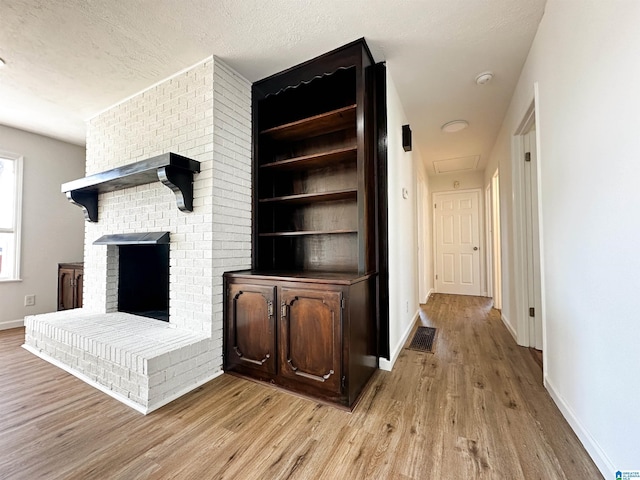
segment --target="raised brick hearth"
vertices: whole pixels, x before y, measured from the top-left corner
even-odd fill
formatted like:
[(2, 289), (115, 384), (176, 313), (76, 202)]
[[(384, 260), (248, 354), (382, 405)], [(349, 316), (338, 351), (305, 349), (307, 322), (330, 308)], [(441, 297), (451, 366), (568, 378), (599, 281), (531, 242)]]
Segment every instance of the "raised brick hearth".
[[(88, 124), (86, 174), (91, 175), (169, 152), (176, 153), (200, 162), (200, 172), (194, 175), (193, 213), (178, 210), (173, 192), (157, 182), (100, 194), (98, 206), (98, 222), (85, 224), (84, 304), (82, 309), (27, 317), (25, 348), (62, 367), (143, 412), (151, 411), (222, 373), (222, 317), (223, 307), (222, 272), (229, 270), (249, 268), (251, 253), (251, 106), (250, 83), (219, 60), (213, 57), (119, 104), (91, 119)], [(114, 245), (93, 245), (94, 240), (106, 235), (149, 232), (169, 232), (169, 322), (118, 312), (118, 247)]]
[(181, 395), (206, 381), (211, 374), (211, 363), (215, 356), (208, 336), (175, 327), (168, 323), (120, 312), (104, 314), (90, 313), (81, 308), (49, 314), (27, 317), (25, 321), (27, 332), (25, 345), (27, 349), (67, 370), (86, 381), (102, 386), (104, 390), (118, 394), (126, 403), (144, 413)]

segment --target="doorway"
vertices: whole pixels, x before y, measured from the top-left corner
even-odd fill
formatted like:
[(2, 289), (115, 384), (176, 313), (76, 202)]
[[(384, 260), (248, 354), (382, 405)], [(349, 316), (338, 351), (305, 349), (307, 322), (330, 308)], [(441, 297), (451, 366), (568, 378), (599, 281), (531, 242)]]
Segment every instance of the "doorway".
[(517, 271), (522, 272), (516, 277), (517, 293), (518, 333), (518, 344), (543, 351), (543, 322), (541, 258), (539, 203), (539, 173), (535, 103), (532, 103), (514, 137), (514, 184), (519, 187), (514, 210), (518, 212), (517, 221), (515, 226), (518, 240), (516, 244), (517, 251), (515, 257)]
[(478, 296), (482, 294), (482, 285), (480, 231), (480, 199), (481, 189), (434, 193), (434, 197), (435, 271), (435, 287), (437, 292), (442, 293)]
[(419, 303), (423, 304), (427, 302), (429, 296), (430, 290), (428, 279), (430, 277), (429, 270), (429, 253), (427, 248), (428, 244), (428, 207), (429, 203), (427, 182), (423, 174), (418, 168), (417, 173), (417, 193), (416, 197), (417, 207), (417, 230), (418, 262), (418, 285)]
[(491, 277), (494, 308), (498, 309), (502, 309), (502, 263), (501, 255), (502, 249), (501, 241), (500, 206), (500, 192), (499, 171), (497, 168), (492, 177), (490, 187), (491, 191), (490, 200), (490, 205), (491, 217), (490, 215), (491, 229), (490, 248), (487, 249), (491, 251), (491, 265), (488, 267), (491, 272)]

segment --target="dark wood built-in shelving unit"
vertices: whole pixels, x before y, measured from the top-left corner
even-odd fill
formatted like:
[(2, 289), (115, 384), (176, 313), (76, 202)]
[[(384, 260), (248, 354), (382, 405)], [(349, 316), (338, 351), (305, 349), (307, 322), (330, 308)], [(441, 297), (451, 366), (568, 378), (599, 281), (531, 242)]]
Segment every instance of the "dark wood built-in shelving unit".
[(376, 107), (376, 67), (364, 40), (359, 40), (332, 52), (255, 83), (252, 90), (253, 114), (253, 270), (225, 273), (225, 370), (270, 382), (298, 392), (351, 408), (377, 366), (378, 351), (379, 271), (378, 264), (380, 237), (377, 221), (379, 209), (377, 180), (379, 127), (386, 114)]
[(200, 165), (197, 161), (172, 153), (165, 153), (151, 158), (99, 173), (63, 184), (60, 189), (66, 194), (69, 201), (83, 208), (86, 220), (92, 222), (98, 222), (98, 198), (99, 194), (159, 181), (172, 190), (175, 194), (178, 208), (183, 211), (193, 211), (193, 174), (200, 172)]

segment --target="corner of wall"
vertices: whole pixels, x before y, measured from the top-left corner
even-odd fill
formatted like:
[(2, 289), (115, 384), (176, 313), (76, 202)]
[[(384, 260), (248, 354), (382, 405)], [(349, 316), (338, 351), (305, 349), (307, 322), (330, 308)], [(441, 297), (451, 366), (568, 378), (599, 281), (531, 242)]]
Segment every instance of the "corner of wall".
[(509, 320), (504, 314), (505, 313), (501, 313), (501, 319), (503, 323), (509, 332), (516, 343), (518, 343), (517, 335), (516, 331)]
[(379, 368), (383, 370), (390, 371), (392, 370), (395, 363), (414, 326), (419, 317), (419, 310), (417, 310), (413, 316), (411, 322), (407, 326), (400, 339), (396, 344), (390, 351), (391, 352), (389, 360), (382, 358), (379, 359)]

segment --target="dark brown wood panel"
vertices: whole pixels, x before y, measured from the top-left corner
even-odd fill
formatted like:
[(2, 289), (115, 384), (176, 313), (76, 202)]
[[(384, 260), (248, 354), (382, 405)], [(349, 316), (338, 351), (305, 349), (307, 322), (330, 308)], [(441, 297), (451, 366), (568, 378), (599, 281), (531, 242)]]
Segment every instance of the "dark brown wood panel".
[(347, 189), (343, 190), (315, 193), (306, 193), (282, 196), (277, 197), (260, 199), (260, 202), (266, 203), (270, 202), (287, 203), (293, 204), (296, 203), (303, 203), (324, 202), (348, 199), (353, 199), (357, 197), (357, 189)]
[(332, 234), (330, 235), (338, 234), (342, 234), (357, 233), (357, 230), (347, 229), (337, 229), (335, 230), (312, 230), (308, 231), (302, 230), (283, 232), (262, 233), (258, 234), (262, 237), (295, 236), (320, 235)]
[(75, 286), (76, 284), (75, 293), (75, 304), (77, 308), (81, 308), (83, 305), (83, 296), (84, 272), (83, 268), (75, 271)]
[(225, 368), (230, 369), (240, 365), (251, 369), (274, 373), (276, 369), (275, 318), (275, 287), (271, 286), (254, 285), (245, 283), (230, 283), (227, 289), (227, 318), (226, 333), (227, 337), (226, 346)]
[(74, 308), (75, 302), (75, 293), (74, 295), (75, 288), (73, 284), (74, 278), (74, 269), (60, 268), (58, 274), (58, 298), (59, 302), (58, 306), (58, 310), (65, 310)]
[(312, 137), (341, 130), (347, 129), (355, 123), (356, 113), (356, 104), (343, 107), (306, 118), (297, 121), (263, 130), (260, 134), (275, 140), (297, 140), (308, 137)]
[(337, 164), (354, 161), (357, 150), (355, 146), (350, 146), (326, 151), (324, 149), (318, 153), (296, 157), (264, 164), (259, 167), (264, 169), (285, 170), (309, 169), (323, 167), (333, 164)]
[(356, 202), (352, 200), (338, 200), (340, 201), (320, 202), (305, 204), (294, 204), (286, 208), (280, 204), (274, 211), (268, 211), (274, 206), (264, 205), (261, 212), (262, 223), (260, 235), (272, 233), (272, 231), (281, 232), (337, 230), (343, 231), (347, 230), (357, 232), (358, 224)]
[(342, 372), (341, 363), (341, 353), (342, 293), (338, 291), (328, 291), (282, 287), (280, 291), (281, 314), (280, 321), (280, 375), (290, 378), (302, 383), (334, 392), (340, 392)]

